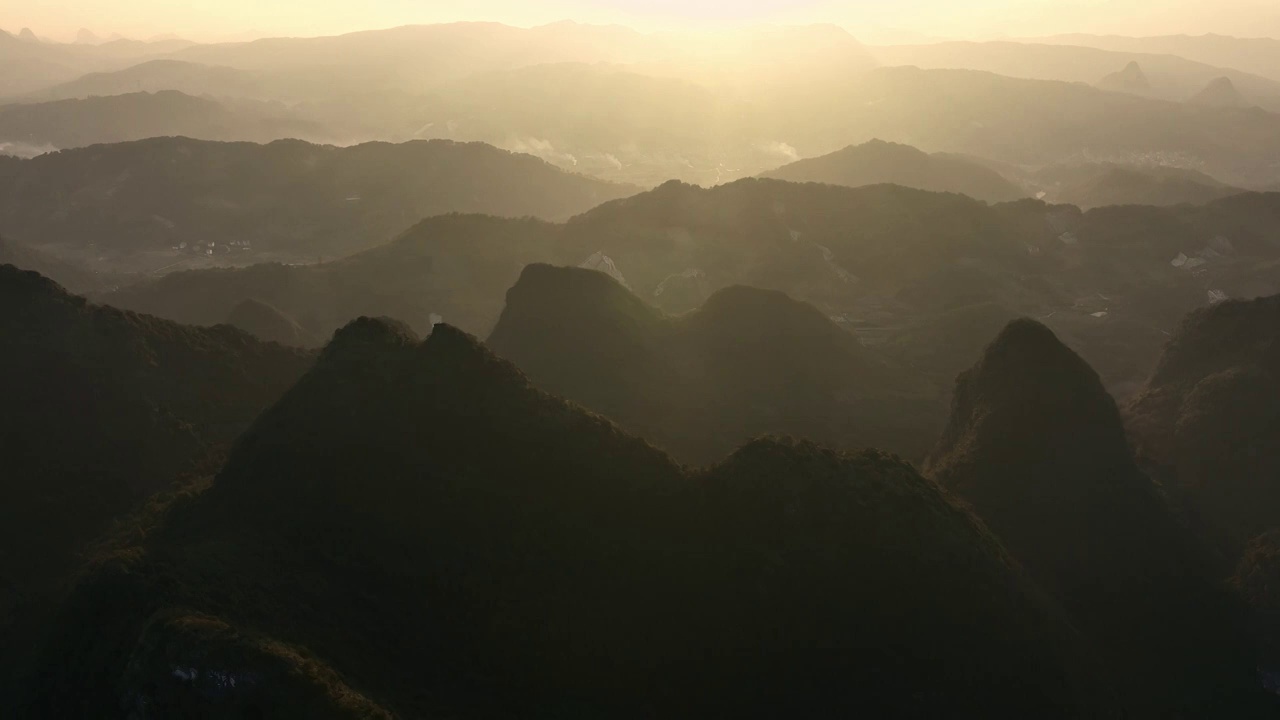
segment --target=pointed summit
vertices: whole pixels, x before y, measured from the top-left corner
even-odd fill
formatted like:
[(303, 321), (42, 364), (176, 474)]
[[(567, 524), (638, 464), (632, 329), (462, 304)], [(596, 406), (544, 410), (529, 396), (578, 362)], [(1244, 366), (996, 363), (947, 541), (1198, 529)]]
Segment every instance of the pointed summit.
[(968, 502), (1039, 582), (1060, 601), (1086, 634), (1121, 662), (1142, 665), (1151, 682), (1169, 683), (1168, 690), (1197, 700), (1221, 690), (1213, 684), (1243, 682), (1247, 666), (1242, 639), (1235, 635), (1228, 604), (1215, 591), (1156, 488), (1138, 468), (1129, 448), (1116, 406), (1091, 367), (1040, 323), (1025, 318), (1010, 323), (987, 348), (980, 362), (957, 379), (950, 422), (925, 469), (937, 481)]
[(1131, 61), (1121, 70), (1106, 76), (1099, 81), (1096, 86), (1100, 89), (1109, 91), (1143, 95), (1150, 93), (1152, 88), (1146, 75), (1140, 66), (1136, 61)]
[(1226, 108), (1244, 108), (1250, 105), (1249, 101), (1242, 95), (1231, 80), (1226, 77), (1220, 77), (1213, 80), (1202, 90), (1188, 101), (1193, 104)]
[(971, 456), (1000, 448), (1018, 452), (1026, 462), (1049, 464), (1063, 468), (1083, 462), (1125, 476), (1133, 470), (1118, 410), (1091, 366), (1063, 344), (1046, 326), (1026, 318), (1010, 322), (987, 348), (980, 362), (957, 379), (950, 426), (928, 462), (934, 472), (947, 475), (953, 483), (977, 485), (963, 489), (982, 493), (985, 483), (963, 471), (953, 476), (953, 470), (974, 460)]
[(40, 42), (39, 38), (34, 33), (30, 28), (23, 27), (17, 35), (18, 39), (27, 42)]
[(93, 32), (86, 28), (81, 28), (77, 33), (75, 42), (78, 44), (98, 44), (102, 40)]

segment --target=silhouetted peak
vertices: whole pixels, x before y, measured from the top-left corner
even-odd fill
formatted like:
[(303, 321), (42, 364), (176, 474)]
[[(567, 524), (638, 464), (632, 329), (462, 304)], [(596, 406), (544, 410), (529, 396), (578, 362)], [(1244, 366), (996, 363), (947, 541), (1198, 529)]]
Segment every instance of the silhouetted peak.
[(510, 363), (498, 357), (479, 339), (454, 326), (442, 323), (435, 326), (432, 332), (419, 348), (427, 372), (431, 374), (432, 380), (463, 392), (470, 390), (489, 392), (528, 388), (529, 384), (522, 372)]
[(68, 295), (67, 291), (55, 282), (34, 271), (21, 269), (10, 264), (0, 265), (0, 287), (4, 288), (5, 292), (15, 296), (19, 294), (38, 295)]
[(796, 329), (814, 324), (838, 331), (823, 314), (810, 304), (792, 298), (783, 292), (746, 286), (730, 286), (717, 291), (692, 316), (702, 321), (722, 326), (739, 327), (744, 321), (763, 326), (786, 326)]
[(9, 264), (0, 265), (0, 293), (6, 312), (10, 313), (39, 305), (46, 305), (51, 302), (67, 303), (78, 306), (86, 304), (85, 299), (71, 294), (57, 283), (35, 271), (21, 269)]
[(1249, 103), (1238, 90), (1231, 79), (1225, 76), (1216, 78), (1209, 83), (1204, 89), (1191, 98), (1192, 103), (1217, 107), (1234, 108), (1245, 108)]
[(1101, 79), (1098, 84), (1099, 88), (1116, 91), (1140, 93), (1150, 91), (1151, 87), (1149, 80), (1140, 66), (1136, 61), (1130, 61), (1124, 68)]
[(861, 152), (875, 152), (887, 155), (926, 156), (927, 154), (913, 146), (875, 138), (859, 145), (850, 145), (843, 149), (841, 153), (851, 154)]
[[(1088, 364), (1059, 340), (1052, 330), (1038, 321), (1027, 318), (1019, 318), (1010, 322), (987, 347), (981, 360), (975, 369), (975, 379), (980, 382), (1002, 383), (1010, 374), (1030, 373), (1034, 376), (1079, 385), (1100, 384), (1096, 374)], [(1053, 372), (1054, 376), (1044, 376), (1044, 372)]]
[(38, 38), (30, 28), (24, 27), (20, 31), (17, 36), (19, 40), (30, 42), (39, 42)]
[(656, 196), (679, 196), (687, 193), (702, 190), (699, 186), (684, 182), (676, 179), (672, 179), (665, 182), (652, 190), (649, 194)]
[(352, 360), (356, 361), (390, 351), (401, 350), (415, 345), (420, 341), (412, 329), (405, 323), (389, 318), (360, 317), (338, 330), (321, 355), (320, 363), (344, 363)]
[(661, 313), (638, 298), (607, 273), (585, 268), (532, 264), (525, 268), (516, 284), (506, 294), (506, 306), (493, 333), (492, 342), (520, 329), (512, 326), (531, 322), (575, 326), (586, 332), (602, 329), (594, 326), (588, 328), (582, 324), (589, 318), (601, 318), (607, 323), (623, 323), (636, 318), (659, 320)]
[(533, 263), (524, 268), (517, 282), (508, 294), (509, 299), (512, 292), (521, 297), (540, 295), (558, 290), (585, 293), (611, 294), (626, 291), (617, 281), (606, 273), (586, 268), (557, 266), (544, 263)]
[(1024, 317), (1010, 322), (986, 348), (979, 362), (958, 377), (948, 427), (926, 465), (935, 471), (978, 454), (998, 457), (1009, 451), (1030, 463), (1053, 462), (1131, 466), (1131, 459), (1117, 407), (1096, 373), (1082, 358), (1063, 344), (1047, 326)]

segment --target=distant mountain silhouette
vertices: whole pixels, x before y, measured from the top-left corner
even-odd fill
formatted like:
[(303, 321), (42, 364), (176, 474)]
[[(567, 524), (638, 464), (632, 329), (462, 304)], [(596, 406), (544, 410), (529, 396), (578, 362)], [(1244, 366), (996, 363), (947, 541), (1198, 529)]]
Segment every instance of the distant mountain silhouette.
[(1280, 40), (1267, 37), (1234, 37), (1218, 34), (1209, 33), (1196, 35), (1174, 35), (1139, 37), (1108, 35), (1069, 34), (1040, 39), (1040, 42), (1090, 47), (1128, 53), (1139, 52), (1181, 57), (1226, 68), (1236, 68), (1280, 81)]
[(1169, 490), (1183, 501), (1195, 520), (1234, 558), (1249, 539), (1280, 525), (1280, 295), (1248, 301), (1230, 300), (1190, 314), (1168, 345), (1148, 383), (1127, 408), (1128, 425), (1140, 452), (1170, 470)]
[(1189, 538), (1175, 522), (1156, 486), (1140, 471), (1131, 454), (1116, 406), (1091, 368), (1041, 324), (1025, 319), (1011, 322), (988, 347), (979, 363), (958, 378), (950, 423), (926, 464), (926, 473), (971, 505), (1018, 560), (1065, 606), (1079, 626), (1130, 676), (1143, 676), (1142, 689), (1125, 701), (1152, 708), (1149, 692), (1154, 686), (1177, 707), (1203, 709), (1234, 689), (1243, 693), (1252, 683), (1251, 659), (1235, 614), (1225, 595), (1214, 588)]
[(1068, 717), (1089, 701), (1074, 636), (983, 528), (908, 465), (873, 452), (845, 456), (805, 443), (757, 440), (708, 472), (692, 473), (598, 417), (531, 388), (518, 371), (451, 326), (439, 325), (424, 343), (393, 322), (361, 319), (340, 330), (309, 373), (244, 436), (211, 487), (175, 502), (103, 555), (64, 610), (25, 709), (54, 716), (78, 709), (145, 707), (188, 716), (211, 713), (367, 717), (501, 714), (702, 717), (716, 709), (736, 717), (769, 717), (781, 706), (806, 716), (832, 713), (906, 717), (952, 712)]
[(263, 100), (288, 98), (285, 92), (275, 96), (268, 92), (263, 81), (246, 71), (167, 59), (153, 59), (115, 71), (89, 73), (73, 80), (30, 94), (29, 99), (50, 100), (83, 99), (95, 96), (109, 96), (143, 92), (175, 91), (198, 97), (243, 98)]
[(643, 302), (605, 274), (583, 269), (530, 265), (507, 295), (507, 304), (488, 342), (495, 352), (517, 364), (538, 387), (584, 405), (691, 464), (705, 464), (720, 460), (749, 438), (768, 433), (788, 434), (843, 448), (878, 447), (915, 459), (921, 457), (934, 437), (932, 390), (921, 380), (894, 368), (861, 347), (855, 336), (835, 324), (816, 309), (777, 292), (736, 286), (717, 291), (698, 311), (672, 318)]
[(302, 347), (309, 347), (320, 344), (317, 339), (305, 330), (295, 321), (281, 313), (278, 309), (258, 300), (248, 299), (236, 306), (228, 316), (226, 324), (240, 329), (263, 340), (289, 346)]
[(0, 106), (0, 140), (63, 149), (106, 143), (116, 143), (160, 136), (183, 136), (212, 140), (239, 140), (264, 142), (276, 139), (294, 137), (327, 139), (326, 132), (319, 126), (293, 116), (285, 107), (244, 102), (228, 104), (209, 99), (193, 97), (173, 90), (164, 90), (156, 93), (140, 92), (117, 95), (26, 104), (18, 103)]
[(1255, 103), (1270, 110), (1280, 110), (1280, 79), (1236, 64), (1137, 47), (1129, 48), (1082, 47), (1074, 44), (1048, 43), (1040, 41), (1016, 41), (956, 42), (876, 48), (873, 53), (885, 65), (912, 65), (923, 68), (960, 69), (989, 72), (1013, 78), (1088, 84), (1102, 90), (1168, 101), (1182, 101), (1216, 77), (1228, 76)]
[(158, 138), (136, 142), (78, 149), (0, 165), (0, 229), (28, 242), (95, 243), (95, 254), (164, 251), (184, 243), (183, 250), (150, 262), (166, 265), (196, 262), (210, 250), (210, 261), (234, 264), (261, 255), (315, 260), (317, 256), (343, 255), (382, 243), (427, 216), (457, 211), (563, 219), (603, 202), (635, 193), (637, 189), (566, 173), (530, 156), (510, 153), (489, 146), (436, 141), (401, 144), (371, 143), (342, 148), (282, 140), (265, 145), (209, 142), (184, 138)]
[(1026, 197), (1026, 193), (994, 171), (963, 158), (941, 154), (926, 154), (909, 146), (879, 141), (871, 141), (862, 145), (849, 147), (826, 156), (798, 161), (766, 173), (762, 177), (799, 182), (818, 182), (852, 187), (888, 183), (930, 191), (959, 193), (988, 202), (1004, 202)]
[[(0, 478), (0, 578), (19, 589), (23, 611), (43, 612), (44, 598), (71, 568), (87, 542), (106, 530), (113, 518), (184, 474), (212, 470), (233, 439), (303, 373), (312, 360), (308, 353), (261, 343), (230, 327), (198, 329), (86, 302), (36, 273), (0, 265), (0, 393), (7, 409), (0, 417), (0, 451), (6, 470)], [(0, 613), (0, 636), (12, 618)]]
[(1104, 90), (1142, 95), (1151, 93), (1152, 89), (1150, 82), (1137, 61), (1131, 61), (1121, 70), (1104, 77), (1097, 83), (1097, 87)]
[(1183, 203), (1204, 204), (1246, 191), (1222, 183), (1203, 173), (1194, 170), (1172, 167), (1127, 165), (1112, 163), (1081, 163), (1056, 165), (1041, 169), (1031, 174), (1030, 183), (1046, 192), (1045, 201), (1072, 204), (1085, 209), (1116, 205), (1147, 205), (1168, 206)]
[(1188, 101), (1194, 104), (1225, 108), (1242, 108), (1249, 107), (1250, 103), (1236, 88), (1233, 82), (1228, 77), (1220, 77), (1213, 80), (1198, 93)]

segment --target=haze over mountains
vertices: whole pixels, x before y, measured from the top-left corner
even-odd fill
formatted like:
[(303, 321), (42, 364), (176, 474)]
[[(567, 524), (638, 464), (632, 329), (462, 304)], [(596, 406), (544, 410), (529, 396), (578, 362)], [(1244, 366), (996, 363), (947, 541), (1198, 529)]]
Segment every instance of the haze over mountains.
[[(0, 36), (0, 716), (54, 720), (212, 718), (706, 718), (949, 717), (1257, 719), (1280, 717), (1280, 73), (1278, 42), (1221, 37), (1067, 37), (958, 43), (898, 32), (913, 45), (863, 45), (859, 26), (744, 24), (768, 7), (699, 4), (708, 21), (665, 31), (563, 22), (539, 26), (470, 21), (241, 42), (131, 41), (59, 9), (62, 30), (88, 24), (72, 44), (47, 40), (44, 26)], [(309, 5), (305, 22), (332, 28), (336, 7)], [(389, 7), (373, 0), (348, 27), (365, 27)], [(112, 23), (139, 14), (144, 0), (125, 0)], [(976, 9), (933, 5), (965, 25)], [(1051, 0), (1010, 14), (1064, 12)], [(155, 20), (202, 9), (154, 6)], [(549, 10), (530, 7), (495, 14), (507, 20)], [(220, 4), (218, 24), (248, 10)]]
[(1238, 195), (1204, 206), (1104, 208), (1088, 212), (1031, 201), (990, 206), (962, 197), (884, 186), (851, 188), (750, 179), (709, 190), (674, 184), (603, 206), (563, 224), (469, 216), (443, 217), (425, 221), (385, 246), (323, 265), (181, 272), (104, 296), (112, 304), (206, 326), (222, 322), (236, 305), (250, 298), (271, 304), (321, 339), (359, 314), (400, 317), (418, 332), (427, 332), (436, 316), (481, 335), (491, 332), (502, 311), (504, 296), (528, 263), (577, 266), (600, 254), (642, 300), (672, 314), (697, 309), (716, 291), (736, 284), (777, 290), (811, 304), (870, 344), (886, 343), (944, 386), (973, 358), (926, 352), (963, 307), (989, 313), (997, 324), (957, 325), (945, 331), (985, 340), (999, 325), (1023, 314), (1039, 317), (1077, 344), (1114, 390), (1131, 393), (1145, 380), (1161, 348), (1183, 315), (1220, 297), (1247, 297), (1280, 292), (1274, 269), (1280, 249), (1271, 241), (1280, 207), (1274, 195)]
[[(930, 152), (966, 152), (1005, 162), (1034, 165), (1084, 158), (1129, 162), (1160, 157), (1160, 164), (1203, 169), (1226, 183), (1262, 188), (1280, 181), (1276, 169), (1256, 162), (1278, 134), (1271, 113), (1206, 112), (1203, 108), (1171, 107), (1164, 99), (1182, 103), (1226, 77), (1241, 96), (1240, 106), (1280, 109), (1280, 79), (1164, 55), (1141, 55), (1048, 44), (1003, 43), (864, 48), (848, 31), (832, 26), (743, 30), (725, 35), (633, 32), (624, 28), (562, 23), (528, 29), (479, 22), (362, 32), (328, 38), (290, 38), (145, 50), (128, 65), (99, 46), (59, 46), (8, 39), (0, 50), (15, 59), (61, 53), (102, 67), (11, 96), (33, 108), (5, 110), (15, 117), (0, 127), (0, 143), (59, 148), (125, 139), (120, 130), (72, 130), (89, 105), (46, 104), (49, 100), (123, 96), (91, 112), (125, 114), (162, 102), (141, 94), (173, 91), (200, 98), (217, 121), (203, 126), (177, 115), (146, 133), (249, 140), (289, 137), (345, 143), (438, 138), (486, 142), (608, 179), (654, 186), (669, 178), (710, 184), (758, 174), (803, 156), (815, 156), (877, 138), (911, 144)], [(1151, 96), (1126, 101), (1050, 82), (1064, 80), (1092, 85), (1136, 60), (1151, 83)], [(174, 107), (197, 101), (162, 95)], [(1023, 104), (1044, 110), (1039, 116), (1023, 116)], [(894, 65), (915, 65), (936, 70), (908, 71)], [(1002, 78), (956, 70), (998, 72)], [(1106, 124), (1084, 120), (1109, 115)]]

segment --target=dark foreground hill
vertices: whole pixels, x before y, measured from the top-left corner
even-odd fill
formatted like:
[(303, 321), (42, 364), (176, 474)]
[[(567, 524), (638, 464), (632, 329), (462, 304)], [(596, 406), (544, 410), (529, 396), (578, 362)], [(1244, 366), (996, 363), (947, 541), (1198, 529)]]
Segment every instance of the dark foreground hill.
[(1049, 329), (1028, 319), (1011, 322), (986, 350), (980, 362), (958, 378), (950, 423), (926, 465), (929, 475), (969, 504), (1037, 580), (1067, 608), (1077, 626), (1103, 649), (1111, 663), (1127, 677), (1122, 704), (1157, 714), (1208, 712), (1232, 694), (1255, 684), (1253, 660), (1240, 613), (1223, 590), (1212, 585), (1210, 570), (1152, 482), (1139, 469), (1129, 449), (1117, 407), (1089, 366), (1057, 339)]
[(934, 427), (936, 392), (920, 379), (890, 366), (815, 308), (778, 292), (736, 286), (717, 291), (698, 311), (671, 317), (636, 297), (609, 275), (585, 269), (530, 265), (507, 294), (507, 305), (487, 343), (495, 352), (519, 366), (538, 387), (586, 406), (689, 463), (704, 464), (722, 459), (749, 438), (768, 433), (790, 434), (840, 448), (877, 447), (914, 459), (921, 458), (941, 427)]
[(204, 262), (241, 266), (265, 257), (313, 262), (320, 256), (332, 258), (378, 245), (425, 217), (457, 211), (562, 220), (604, 202), (632, 194), (636, 189), (565, 172), (533, 157), (503, 151), (488, 145), (424, 140), (402, 144), (373, 143), (344, 147), (316, 145), (294, 140), (267, 144), (210, 142), (173, 136), (128, 143), (94, 146), (0, 164), (0, 230), (33, 246), (58, 245), (68, 253), (100, 257), (133, 256), (148, 269)]
[(35, 714), (100, 716), (109, 707), (151, 716), (390, 717), (548, 715), (627, 717), (773, 716), (780, 706), (803, 716), (860, 714), (909, 717), (954, 712), (998, 715), (1071, 716), (1082, 700), (1072, 635), (982, 527), (907, 464), (873, 452), (846, 456), (803, 443), (757, 440), (707, 472), (688, 474), (663, 454), (594, 415), (533, 389), (519, 372), (458, 330), (441, 324), (423, 343), (397, 323), (360, 319), (338, 333), (310, 372), (245, 434), (217, 479), (182, 496), (96, 562), (59, 620), (25, 707)]
[(4, 468), (0, 478), (0, 580), (11, 594), (12, 605), (0, 604), (0, 633), (6, 632), (12, 609), (39, 609), (45, 591), (70, 568), (84, 543), (105, 531), (112, 518), (185, 473), (210, 470), (233, 439), (303, 373), (312, 360), (310, 354), (262, 343), (230, 327), (202, 329), (88, 303), (33, 272), (0, 265), (0, 392), (5, 410), (0, 415), (0, 452)]
[(763, 174), (762, 177), (798, 182), (815, 182), (855, 187), (887, 183), (936, 192), (949, 192), (962, 194), (987, 202), (1004, 202), (1026, 197), (1027, 193), (995, 171), (966, 158), (938, 153), (927, 154), (910, 146), (874, 140), (861, 145), (854, 146), (820, 157), (801, 160)]
[(1127, 407), (1128, 426), (1142, 455), (1160, 465), (1169, 476), (1165, 483), (1207, 533), (1234, 557), (1251, 538), (1280, 525), (1280, 295), (1248, 301), (1228, 301), (1189, 315), (1167, 347), (1149, 382)]

